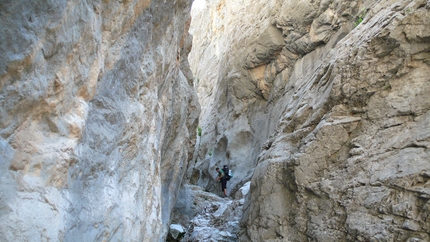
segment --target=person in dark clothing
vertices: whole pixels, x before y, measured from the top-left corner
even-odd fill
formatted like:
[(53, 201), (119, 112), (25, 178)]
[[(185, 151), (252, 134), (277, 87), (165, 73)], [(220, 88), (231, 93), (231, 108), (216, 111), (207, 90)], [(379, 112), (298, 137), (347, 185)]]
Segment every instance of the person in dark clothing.
[(221, 181), (221, 186), (223, 194), (224, 192), (224, 197), (227, 197), (227, 193), (226, 189), (227, 185), (226, 175), (225, 175), (223, 170), (220, 170), (217, 166), (216, 170), (218, 173), (218, 177), (216, 179), (217, 182)]

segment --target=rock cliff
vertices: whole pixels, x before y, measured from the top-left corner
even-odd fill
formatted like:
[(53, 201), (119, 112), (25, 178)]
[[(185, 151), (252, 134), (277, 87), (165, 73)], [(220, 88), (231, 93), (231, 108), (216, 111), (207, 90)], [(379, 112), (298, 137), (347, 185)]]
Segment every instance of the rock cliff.
[(192, 14), (193, 47), (189, 59), (195, 78), (202, 110), (199, 123), (203, 133), (198, 141), (195, 164), (187, 173), (190, 182), (219, 193), (218, 185), (213, 180), (215, 167), (228, 164), (236, 174), (228, 186), (231, 195), (246, 181), (251, 180), (250, 192), (245, 202), (239, 241), (430, 241), (430, 184), (430, 100), (428, 96), (430, 89), (430, 2), (425, 0), (375, 1), (357, 1), (317, 0), (293, 1), (270, 0), (240, 1), (209, 0), (195, 2)]
[(131, 0), (108, 1), (60, 0), (56, 1), (2, 0), (0, 6), (0, 127), (0, 241), (163, 241), (167, 233), (172, 208), (176, 201), (177, 191), (192, 155), (200, 107), (193, 87), (192, 78), (187, 59), (191, 40), (188, 33), (191, 1)]

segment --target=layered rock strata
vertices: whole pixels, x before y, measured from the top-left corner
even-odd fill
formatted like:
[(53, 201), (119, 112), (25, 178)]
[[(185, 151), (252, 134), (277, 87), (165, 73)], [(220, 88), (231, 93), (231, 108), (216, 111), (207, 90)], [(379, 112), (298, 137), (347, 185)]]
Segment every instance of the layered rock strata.
[[(196, 167), (188, 173), (190, 181), (214, 191), (219, 190), (212, 178), (214, 167), (227, 163), (237, 173), (228, 188), (233, 191), (240, 184), (251, 179), (250, 193), (246, 201), (240, 237), (242, 241), (429, 241), (430, 171), (429, 147), (430, 143), (430, 103), (427, 94), (430, 90), (430, 21), (430, 2), (423, 0), (382, 1), (249, 1), (208, 1), (193, 13), (194, 17), (191, 29), (194, 35), (193, 48), (189, 59), (198, 82), (199, 99), (203, 106), (200, 122), (202, 133)], [(210, 26), (207, 31), (198, 30), (196, 26)]]
[(171, 213), (195, 140), (195, 131), (200, 108), (194, 91), (187, 59), (190, 41), (188, 33), (191, 0), (164, 1), (148, 0), (103, 1), (45, 1), (8, 0), (0, 2), (0, 124), (0, 241), (163, 241), (167, 233)]

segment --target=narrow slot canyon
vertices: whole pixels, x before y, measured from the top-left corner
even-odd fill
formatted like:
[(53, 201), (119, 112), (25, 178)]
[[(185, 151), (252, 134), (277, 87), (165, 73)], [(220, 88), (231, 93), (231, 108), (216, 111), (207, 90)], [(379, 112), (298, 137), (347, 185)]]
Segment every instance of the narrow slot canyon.
[[(143, 0), (0, 0), (0, 164), (0, 242), (32, 241), (133, 241), (153, 242), (238, 241), (242, 242), (327, 241), (396, 241), (419, 242), (430, 241), (430, 71), (430, 0), (424, 0)], [(232, 174), (224, 196), (216, 169), (228, 165)]]

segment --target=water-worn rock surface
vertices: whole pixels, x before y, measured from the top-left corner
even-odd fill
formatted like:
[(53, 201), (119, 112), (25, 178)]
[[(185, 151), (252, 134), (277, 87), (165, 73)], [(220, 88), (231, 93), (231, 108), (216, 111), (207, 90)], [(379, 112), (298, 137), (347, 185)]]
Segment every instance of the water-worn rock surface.
[[(239, 221), (242, 216), (243, 208), (245, 197), (249, 191), (250, 181), (238, 190), (234, 196), (223, 198), (209, 192), (205, 191), (202, 187), (193, 185), (185, 185), (180, 194), (173, 218), (173, 222), (186, 228), (184, 237), (173, 241), (191, 242), (206, 241), (216, 242), (221, 241), (229, 242), (234, 241), (238, 241)], [(171, 234), (176, 232), (171, 229)]]
[(250, 193), (245, 202), (239, 237), (241, 241), (429, 241), (430, 188), (429, 183), (430, 159), (429, 155), (430, 137), (430, 100), (427, 94), (430, 90), (430, 2), (422, 0), (380, 1), (254, 1), (250, 2), (211, 0), (194, 9), (191, 29), (194, 36), (190, 62), (198, 83), (199, 99), (203, 106), (200, 124), (202, 132), (196, 165), (187, 172), (191, 182), (203, 186), (212, 191), (219, 190), (212, 178), (213, 168), (227, 164), (236, 172), (234, 181), (227, 188), (233, 192), (241, 184), (251, 179)]
[[(164, 241), (170, 228), (176, 238), (185, 231), (183, 241), (430, 241), (430, 63), (430, 0), (230, 0), (196, 0), (190, 21), (190, 0), (163, 1), (159, 0), (60, 0), (56, 1), (2, 0), (0, 4), (0, 174), (0, 241)], [(215, 168), (229, 165), (235, 176), (228, 184), (229, 198), (220, 198), (220, 185), (215, 182)], [(191, 46), (189, 27), (193, 37), (193, 49), (187, 59)], [(181, 186), (184, 175), (189, 185)]]
[(161, 241), (166, 236), (173, 206), (194, 145), (199, 106), (192, 84), (192, 77), (188, 66), (187, 55), (190, 48), (190, 38), (188, 34), (190, 0), (169, 1), (143, 0), (111, 1), (62, 1), (43, 1), (7, 0), (0, 3), (0, 125), (0, 241)]

